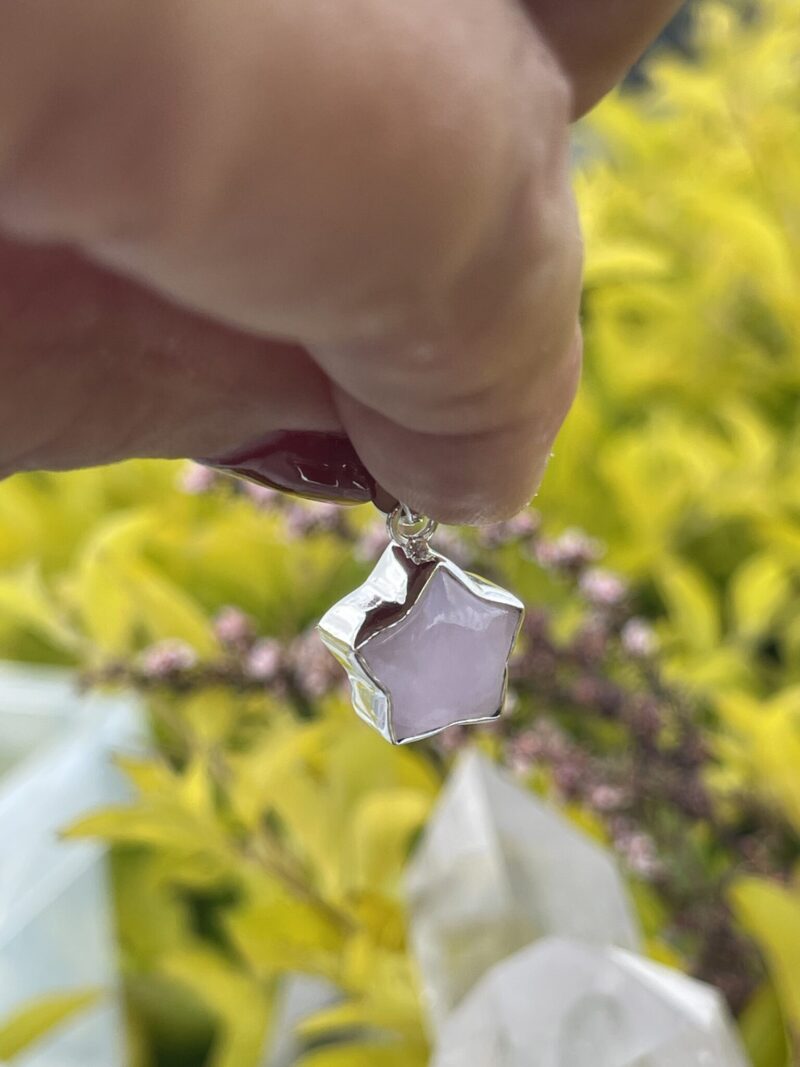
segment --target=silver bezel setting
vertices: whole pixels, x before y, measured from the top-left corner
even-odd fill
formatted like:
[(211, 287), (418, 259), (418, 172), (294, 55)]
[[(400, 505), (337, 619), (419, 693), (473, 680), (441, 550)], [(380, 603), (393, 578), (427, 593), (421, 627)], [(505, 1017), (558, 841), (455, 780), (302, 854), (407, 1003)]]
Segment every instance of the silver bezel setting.
[[(362, 653), (372, 638), (386, 632), (406, 619), (436, 573), (445, 571), (464, 588), (485, 602), (510, 608), (519, 614), (509, 650), (509, 656), (521, 629), (525, 607), (516, 596), (496, 584), (463, 570), (450, 560), (430, 549), (414, 560), (400, 544), (393, 543), (388, 546), (365, 582), (329, 609), (318, 625), (321, 639), (347, 672), (351, 685), (353, 706), (358, 715), (392, 744), (399, 745), (413, 743), (432, 736), (449, 727), (493, 721), (501, 714), (508, 687), (508, 658), (505, 663), (500, 705), (491, 716), (460, 719), (415, 736), (397, 739), (393, 728), (391, 695), (371, 671)], [(380, 621), (389, 618), (385, 625)]]

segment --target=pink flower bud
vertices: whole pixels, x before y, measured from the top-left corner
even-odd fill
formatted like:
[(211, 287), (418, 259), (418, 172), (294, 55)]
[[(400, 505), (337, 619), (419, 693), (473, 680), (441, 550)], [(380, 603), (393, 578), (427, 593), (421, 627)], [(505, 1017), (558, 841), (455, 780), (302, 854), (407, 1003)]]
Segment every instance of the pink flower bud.
[(147, 676), (154, 679), (162, 679), (174, 674), (188, 670), (197, 665), (197, 655), (193, 648), (181, 640), (169, 638), (159, 642), (144, 650), (141, 657), (141, 670)]
[(244, 672), (247, 677), (255, 681), (268, 682), (274, 680), (281, 670), (283, 659), (283, 649), (281, 644), (278, 640), (270, 638), (264, 638), (257, 641), (248, 652), (244, 665)]

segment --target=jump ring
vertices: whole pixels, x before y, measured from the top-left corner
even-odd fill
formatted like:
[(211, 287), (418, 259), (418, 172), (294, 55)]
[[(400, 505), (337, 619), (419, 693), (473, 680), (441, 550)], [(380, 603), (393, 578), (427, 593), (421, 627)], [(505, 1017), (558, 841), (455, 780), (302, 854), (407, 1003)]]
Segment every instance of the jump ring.
[(404, 549), (413, 545), (427, 545), (438, 527), (438, 523), (429, 517), (416, 513), (405, 504), (398, 504), (387, 518), (387, 527), (392, 540)]

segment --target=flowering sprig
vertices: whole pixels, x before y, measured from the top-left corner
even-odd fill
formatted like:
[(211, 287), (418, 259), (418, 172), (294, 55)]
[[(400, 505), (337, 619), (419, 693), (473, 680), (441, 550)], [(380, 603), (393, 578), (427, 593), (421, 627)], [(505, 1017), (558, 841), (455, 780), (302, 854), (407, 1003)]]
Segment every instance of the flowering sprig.
[[(662, 677), (657, 634), (648, 620), (636, 613), (634, 594), (622, 577), (602, 567), (602, 544), (573, 528), (552, 539), (545, 536), (538, 515), (526, 511), (514, 519), (467, 534), (445, 529), (438, 532), (435, 546), (467, 568), (490, 574), (499, 549), (512, 548), (564, 585), (567, 597), (582, 607), (579, 623), (564, 637), (554, 611), (529, 604), (520, 645), (512, 663), (510, 688), (504, 716), (489, 728), (507, 766), (519, 777), (534, 781), (544, 773), (551, 790), (565, 803), (581, 805), (603, 825), (613, 848), (633, 878), (649, 883), (669, 907), (671, 918), (667, 930), (684, 953), (693, 972), (720, 987), (736, 1010), (743, 1008), (762, 976), (753, 946), (741, 935), (725, 902), (726, 883), (742, 869), (783, 878), (800, 855), (798, 842), (776, 814), (744, 796), (737, 811), (728, 803), (723, 817), (707, 784), (712, 758), (700, 724), (704, 710)], [(158, 642), (130, 662), (112, 664), (93, 674), (91, 681), (121, 681), (140, 689), (181, 693), (221, 683), (235, 691), (269, 693), (309, 716), (320, 698), (343, 687), (344, 676), (313, 630), (287, 641), (259, 633), (257, 622), (235, 606), (226, 606), (213, 619), (220, 656), (200, 661), (192, 648), (178, 641)], [(252, 485), (240, 489), (256, 506), (283, 516), (289, 538), (323, 531), (339, 538), (364, 563), (377, 557), (388, 541), (380, 519), (365, 527), (351, 521), (343, 509), (294, 501)], [(472, 730), (453, 728), (431, 742), (431, 751), (446, 759), (475, 736)]]
[[(760, 961), (750, 942), (740, 933), (726, 903), (727, 884), (743, 869), (776, 877), (787, 876), (800, 851), (796, 836), (780, 817), (746, 795), (722, 814), (706, 782), (713, 762), (702, 724), (705, 709), (664, 679), (658, 657), (658, 637), (648, 621), (635, 613), (633, 594), (621, 577), (598, 566), (603, 551), (597, 542), (572, 529), (549, 541), (538, 528), (531, 533), (507, 526), (491, 536), (495, 547), (513, 542), (555, 578), (568, 584), (584, 609), (581, 623), (567, 637), (559, 636), (552, 612), (529, 607), (522, 641), (511, 671), (515, 710), (492, 729), (507, 765), (525, 780), (545, 771), (552, 790), (565, 802), (581, 804), (603, 824), (617, 855), (633, 876), (652, 885), (669, 907), (671, 921), (666, 931), (682, 949), (694, 973), (721, 988), (736, 1011), (744, 1007), (763, 977)], [(439, 743), (449, 753), (467, 741), (463, 731)]]

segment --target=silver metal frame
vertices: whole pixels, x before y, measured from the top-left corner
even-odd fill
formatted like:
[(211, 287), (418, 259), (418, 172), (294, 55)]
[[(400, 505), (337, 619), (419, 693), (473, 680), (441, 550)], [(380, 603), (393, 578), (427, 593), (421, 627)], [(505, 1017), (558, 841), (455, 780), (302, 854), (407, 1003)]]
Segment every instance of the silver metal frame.
[[(351, 683), (353, 706), (358, 715), (395, 745), (412, 743), (434, 735), (448, 727), (440, 727), (413, 737), (396, 739), (393, 728), (391, 695), (371, 672), (362, 652), (372, 637), (391, 629), (406, 619), (436, 573), (443, 569), (463, 587), (484, 601), (508, 607), (519, 613), (509, 655), (519, 634), (524, 616), (524, 605), (515, 595), (491, 582), (463, 570), (447, 558), (429, 548), (422, 559), (412, 559), (401, 544), (393, 543), (388, 546), (365, 582), (335, 605), (323, 616), (318, 627), (323, 642), (346, 670)], [(501, 714), (508, 686), (508, 663), (506, 661), (500, 706), (493, 715), (455, 721), (447, 726), (464, 725), (492, 721)], [(392, 610), (392, 622), (382, 626), (378, 620), (388, 610)], [(419, 581), (422, 566), (430, 572)]]

